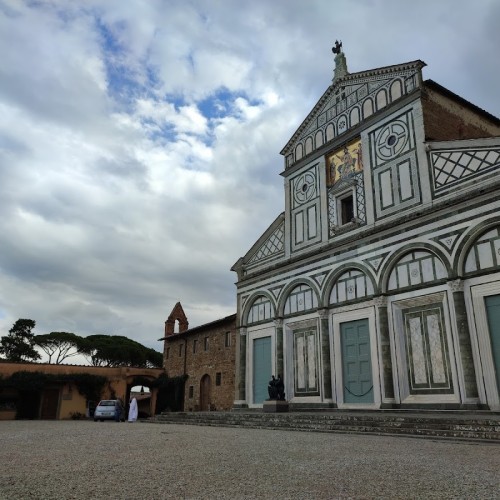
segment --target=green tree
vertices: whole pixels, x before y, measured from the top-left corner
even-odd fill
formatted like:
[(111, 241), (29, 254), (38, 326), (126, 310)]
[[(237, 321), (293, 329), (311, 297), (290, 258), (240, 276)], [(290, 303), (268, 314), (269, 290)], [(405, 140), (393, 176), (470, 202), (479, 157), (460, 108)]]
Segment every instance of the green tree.
[(83, 339), (84, 343), (79, 352), (84, 355), (91, 365), (112, 367), (123, 366), (150, 367), (162, 367), (163, 360), (161, 353), (148, 348), (133, 340), (123, 336), (118, 336), (100, 335), (91, 335)]
[(54, 364), (60, 364), (68, 358), (78, 355), (84, 344), (84, 339), (76, 334), (68, 332), (52, 332), (48, 334), (35, 336), (34, 340), (36, 345), (42, 349), (48, 356), (49, 365), (54, 359)]
[(41, 358), (40, 354), (35, 350), (34, 346), (35, 344), (33, 330), (35, 326), (35, 321), (28, 319), (18, 319), (9, 331), (9, 335), (3, 337), (0, 341), (0, 353), (9, 361), (17, 362), (30, 361), (34, 361)]

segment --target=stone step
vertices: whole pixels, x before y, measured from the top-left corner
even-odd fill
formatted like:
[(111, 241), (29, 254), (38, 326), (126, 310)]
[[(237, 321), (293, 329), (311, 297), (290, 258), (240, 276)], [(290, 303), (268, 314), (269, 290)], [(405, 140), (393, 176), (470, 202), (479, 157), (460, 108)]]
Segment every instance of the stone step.
[(148, 420), (149, 423), (198, 425), (268, 429), (275, 429), (320, 432), (333, 432), (415, 436), (420, 436), (500, 442), (500, 418), (496, 415), (485, 414), (476, 417), (453, 414), (437, 415), (404, 415), (362, 414), (338, 412), (327, 414), (307, 414), (301, 413), (277, 414), (226, 412), (202, 412), (184, 413), (164, 413)]

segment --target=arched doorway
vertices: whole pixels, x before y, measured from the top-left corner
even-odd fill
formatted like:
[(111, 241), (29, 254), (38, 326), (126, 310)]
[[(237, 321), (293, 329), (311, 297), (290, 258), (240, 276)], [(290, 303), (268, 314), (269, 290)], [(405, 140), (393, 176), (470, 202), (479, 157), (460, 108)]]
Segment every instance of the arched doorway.
[(209, 375), (205, 374), (202, 378), (200, 382), (200, 411), (209, 411), (211, 402), (211, 380)]

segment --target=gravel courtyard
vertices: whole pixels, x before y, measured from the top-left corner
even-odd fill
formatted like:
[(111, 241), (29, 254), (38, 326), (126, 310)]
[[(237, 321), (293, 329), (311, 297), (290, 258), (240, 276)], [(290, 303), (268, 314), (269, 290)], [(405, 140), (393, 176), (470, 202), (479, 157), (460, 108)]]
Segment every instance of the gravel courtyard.
[(214, 499), (279, 498), (302, 499), (327, 498), (500, 498), (500, 445), (370, 436), (151, 424), (78, 421), (0, 421), (0, 498), (9, 500), (26, 499)]

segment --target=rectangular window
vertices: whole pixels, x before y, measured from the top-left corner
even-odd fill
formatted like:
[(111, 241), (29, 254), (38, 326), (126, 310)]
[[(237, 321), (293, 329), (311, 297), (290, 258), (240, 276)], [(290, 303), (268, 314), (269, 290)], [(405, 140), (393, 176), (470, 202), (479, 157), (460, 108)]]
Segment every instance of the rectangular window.
[(351, 222), (354, 217), (354, 207), (353, 196), (354, 195), (350, 194), (340, 199), (340, 204), (341, 226)]
[(192, 399), (194, 394), (194, 386), (189, 386), (189, 399)]
[(225, 335), (225, 346), (226, 348), (231, 346), (231, 332), (226, 332)]
[(170, 353), (170, 347), (167, 347), (166, 354), (166, 358), (169, 359)]
[(205, 337), (204, 340), (204, 350), (207, 351), (209, 350), (209, 337)]
[(196, 353), (197, 349), (197, 345), (198, 341), (199, 340), (195, 339), (193, 341), (193, 353)]
[(217, 372), (216, 375), (216, 386), (220, 386), (221, 384), (221, 374), (222, 376), (221, 372)]
[(179, 356), (182, 356), (183, 350), (183, 344), (180, 344), (179, 347)]

